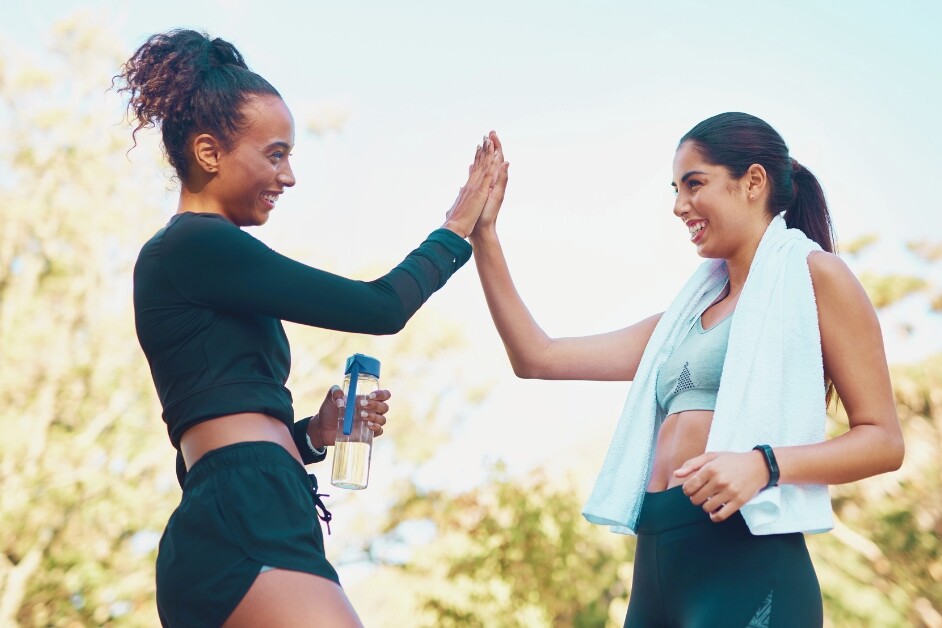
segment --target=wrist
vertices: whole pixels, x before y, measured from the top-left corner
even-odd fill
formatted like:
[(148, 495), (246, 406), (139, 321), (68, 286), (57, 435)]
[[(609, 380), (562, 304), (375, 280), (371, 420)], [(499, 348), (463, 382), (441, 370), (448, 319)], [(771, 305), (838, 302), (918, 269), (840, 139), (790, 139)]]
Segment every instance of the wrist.
[(319, 414), (313, 416), (308, 424), (307, 431), (307, 438), (310, 448), (317, 450), (323, 450), (326, 445), (322, 436)]
[(471, 233), (471, 229), (457, 221), (447, 220), (442, 226), (441, 228), (447, 229), (453, 232), (463, 239), (467, 239)]
[(477, 247), (499, 241), (498, 240), (496, 225), (491, 225), (485, 226), (478, 224), (469, 236), (469, 239), (472, 245)]
[(758, 452), (762, 458), (765, 467), (768, 473), (768, 481), (762, 490), (764, 490), (778, 485), (780, 477), (780, 470), (773, 449), (768, 445), (762, 444), (754, 447), (753, 450)]

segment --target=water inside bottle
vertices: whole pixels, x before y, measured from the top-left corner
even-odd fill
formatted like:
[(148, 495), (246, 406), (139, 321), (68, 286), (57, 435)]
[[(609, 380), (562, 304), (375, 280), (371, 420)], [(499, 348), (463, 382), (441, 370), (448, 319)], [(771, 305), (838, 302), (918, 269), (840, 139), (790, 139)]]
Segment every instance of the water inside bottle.
[(337, 442), (334, 448), (334, 455), (331, 484), (346, 489), (365, 489), (368, 483), (369, 465), (371, 450), (371, 444), (363, 442)]

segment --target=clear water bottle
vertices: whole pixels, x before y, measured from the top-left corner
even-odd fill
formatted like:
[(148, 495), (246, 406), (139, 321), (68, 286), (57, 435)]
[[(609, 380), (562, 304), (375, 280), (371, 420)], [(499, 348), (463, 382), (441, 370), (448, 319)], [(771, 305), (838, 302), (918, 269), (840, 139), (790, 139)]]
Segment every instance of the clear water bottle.
[(331, 482), (335, 486), (347, 489), (365, 489), (368, 483), (373, 432), (367, 427), (367, 419), (361, 416), (362, 409), (360, 402), (379, 389), (380, 361), (372, 357), (357, 353), (347, 359), (343, 386), (346, 402), (344, 413), (339, 417), (334, 451)]

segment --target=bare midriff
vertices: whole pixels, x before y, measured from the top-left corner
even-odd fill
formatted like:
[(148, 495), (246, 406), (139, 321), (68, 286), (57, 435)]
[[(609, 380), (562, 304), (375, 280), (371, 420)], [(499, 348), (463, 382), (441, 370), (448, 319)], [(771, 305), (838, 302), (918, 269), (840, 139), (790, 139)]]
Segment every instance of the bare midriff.
[(287, 426), (281, 421), (271, 416), (259, 413), (239, 413), (219, 417), (199, 423), (186, 430), (181, 438), (180, 447), (187, 470), (206, 453), (218, 448), (242, 442), (268, 441), (280, 445), (303, 466), (299, 453)]
[(704, 453), (705, 451), (714, 412), (709, 410), (687, 410), (668, 416), (662, 424), (658, 434), (652, 472), (647, 491), (652, 492), (662, 491), (681, 484), (685, 480), (674, 477), (674, 472), (688, 460)]

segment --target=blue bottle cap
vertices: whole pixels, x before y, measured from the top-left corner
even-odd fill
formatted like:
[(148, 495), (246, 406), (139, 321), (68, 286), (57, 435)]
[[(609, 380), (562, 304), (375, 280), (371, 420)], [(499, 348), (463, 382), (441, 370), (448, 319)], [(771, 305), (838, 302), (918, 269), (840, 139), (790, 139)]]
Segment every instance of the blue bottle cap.
[(357, 380), (360, 373), (366, 374), (378, 378), (380, 373), (380, 361), (367, 355), (357, 353), (349, 357), (346, 362), (345, 375), (350, 375), (349, 396), (344, 415), (343, 432), (344, 435), (350, 435), (352, 430), (353, 422), (354, 404), (353, 400), (356, 396)]
[(351, 374), (355, 361), (358, 367), (357, 369), (359, 373), (364, 373), (379, 378), (380, 376), (380, 361), (373, 357), (358, 353), (356, 353), (347, 358), (345, 370), (345, 374)]

